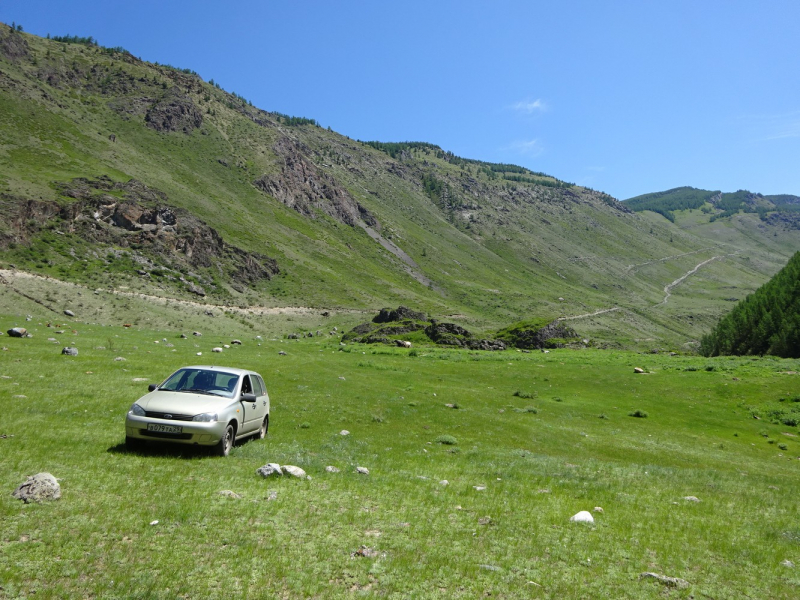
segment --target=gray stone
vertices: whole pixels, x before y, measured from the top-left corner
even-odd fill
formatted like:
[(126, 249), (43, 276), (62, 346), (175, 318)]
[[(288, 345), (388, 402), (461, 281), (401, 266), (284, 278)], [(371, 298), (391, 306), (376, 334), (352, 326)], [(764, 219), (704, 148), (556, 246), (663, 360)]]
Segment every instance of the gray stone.
[(357, 473), (365, 475), (369, 475), (369, 471), (368, 469), (364, 467), (358, 466), (356, 469)]
[(20, 327), (16, 327), (8, 330), (7, 333), (10, 337), (14, 337), (21, 338), (26, 337), (27, 333), (27, 329)]
[(67, 316), (74, 317), (75, 315), (73, 311), (69, 310), (64, 310), (64, 314)]
[(223, 490), (218, 492), (218, 495), (232, 499), (241, 499), (242, 497), (241, 495), (231, 490)]
[(330, 466), (328, 466), (325, 467), (325, 471), (329, 473), (338, 473), (341, 471), (337, 467), (328, 465)]
[(26, 503), (56, 500), (61, 497), (61, 489), (55, 477), (51, 473), (43, 472), (28, 477), (26, 481), (18, 486), (12, 494), (12, 496)]
[(242, 343), (239, 339), (235, 339), (231, 341), (231, 345), (242, 345)]
[(341, 436), (346, 436), (350, 435), (350, 432), (347, 430), (342, 430), (340, 433)]
[(700, 499), (694, 496), (687, 496), (682, 498), (686, 501), (692, 502), (696, 502), (694, 503), (700, 502)]
[(301, 468), (296, 466), (290, 465), (282, 465), (282, 471), (285, 475), (289, 475), (301, 479), (305, 479), (307, 476), (306, 472)]
[(62, 355), (77, 356), (78, 354), (78, 349), (74, 347), (64, 347), (61, 352)]
[(276, 463), (269, 463), (257, 469), (257, 473), (263, 477), (268, 478), (274, 476), (282, 476), (283, 474), (282, 470), (280, 465)]
[(640, 574), (640, 579), (644, 579), (649, 578), (654, 579), (667, 586), (668, 587), (672, 587), (678, 589), (684, 589), (689, 587), (689, 583), (682, 579), (674, 577), (670, 577), (651, 572), (645, 572)]

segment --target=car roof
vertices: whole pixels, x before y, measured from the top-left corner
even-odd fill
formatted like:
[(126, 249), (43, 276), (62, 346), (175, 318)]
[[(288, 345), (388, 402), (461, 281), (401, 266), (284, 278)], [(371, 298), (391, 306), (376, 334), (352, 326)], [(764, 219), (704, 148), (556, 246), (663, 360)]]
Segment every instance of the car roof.
[(182, 367), (177, 370), (184, 369), (199, 369), (215, 371), (219, 371), (232, 374), (239, 375), (251, 374), (260, 376), (259, 374), (253, 371), (249, 370), (231, 367), (222, 366), (200, 365), (191, 365)]

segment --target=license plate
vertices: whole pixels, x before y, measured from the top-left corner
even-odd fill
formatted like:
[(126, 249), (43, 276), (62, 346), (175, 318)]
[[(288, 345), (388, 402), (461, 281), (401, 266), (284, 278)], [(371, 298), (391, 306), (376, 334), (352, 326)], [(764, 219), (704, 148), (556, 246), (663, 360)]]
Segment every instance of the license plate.
[(148, 431), (163, 433), (174, 434), (182, 434), (182, 426), (169, 425), (159, 424), (155, 424), (151, 423), (146, 426)]

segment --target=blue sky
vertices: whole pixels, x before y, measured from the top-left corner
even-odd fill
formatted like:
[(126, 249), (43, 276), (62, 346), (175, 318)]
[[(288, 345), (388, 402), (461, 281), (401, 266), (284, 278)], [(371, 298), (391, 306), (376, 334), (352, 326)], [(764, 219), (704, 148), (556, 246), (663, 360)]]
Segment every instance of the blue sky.
[(620, 199), (684, 185), (727, 191), (746, 189), (767, 194), (800, 192), (800, 54), (797, 41), (800, 1), (588, 1), (582, 2), (490, 1), (264, 1), (192, 2), (150, 1), (28, 0), (0, 3), (0, 19), (35, 34), (94, 36), (103, 46), (121, 46), (145, 60), (192, 69), (263, 108), (314, 119), (340, 133), (363, 140), (432, 142), (463, 157), (517, 164), (608, 193)]

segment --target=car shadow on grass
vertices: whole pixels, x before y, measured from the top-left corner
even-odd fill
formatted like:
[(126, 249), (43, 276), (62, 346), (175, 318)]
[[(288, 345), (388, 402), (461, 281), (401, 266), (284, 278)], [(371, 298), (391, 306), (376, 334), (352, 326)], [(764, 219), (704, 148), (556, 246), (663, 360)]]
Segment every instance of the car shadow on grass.
[[(124, 441), (106, 449), (108, 453), (123, 455), (182, 458), (190, 459), (201, 458), (214, 458), (218, 457), (216, 446), (186, 445), (154, 441), (145, 442), (134, 448), (129, 448)], [(234, 442), (233, 448), (241, 447), (256, 441), (256, 437), (249, 437)]]
[(124, 441), (108, 448), (107, 452), (114, 454), (151, 457), (159, 457), (182, 458), (191, 459), (216, 457), (215, 448), (207, 446), (190, 446), (175, 444), (152, 442), (145, 443), (135, 448), (129, 448)]

